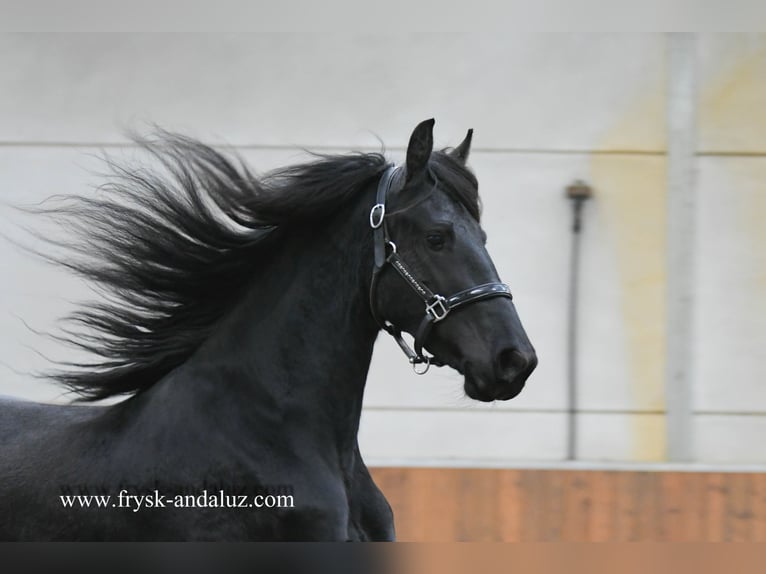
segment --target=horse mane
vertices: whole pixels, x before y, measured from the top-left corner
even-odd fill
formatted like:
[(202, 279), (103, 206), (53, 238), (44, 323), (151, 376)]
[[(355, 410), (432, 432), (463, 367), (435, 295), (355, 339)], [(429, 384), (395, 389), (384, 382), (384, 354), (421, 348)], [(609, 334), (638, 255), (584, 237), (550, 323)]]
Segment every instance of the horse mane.
[[(101, 301), (87, 302), (66, 318), (66, 325), (56, 338), (94, 356), (90, 362), (58, 362), (64, 368), (46, 375), (87, 401), (142, 392), (187, 360), (209, 336), (219, 320), (240, 300), (254, 275), (278, 249), (280, 240), (293, 224), (324, 221), (382, 174), (388, 164), (383, 154), (358, 152), (344, 155), (316, 155), (311, 162), (285, 167), (257, 177), (238, 156), (224, 154), (194, 139), (161, 131), (155, 138), (132, 138), (160, 167), (128, 167), (106, 159), (112, 175), (96, 197), (70, 196), (62, 206), (35, 208), (67, 229), (72, 237), (63, 243), (47, 236), (42, 239), (64, 249), (65, 256), (39, 252), (44, 258), (85, 278), (104, 296)], [(432, 174), (478, 219), (478, 199), (474, 175), (443, 152), (435, 152), (430, 166)]]

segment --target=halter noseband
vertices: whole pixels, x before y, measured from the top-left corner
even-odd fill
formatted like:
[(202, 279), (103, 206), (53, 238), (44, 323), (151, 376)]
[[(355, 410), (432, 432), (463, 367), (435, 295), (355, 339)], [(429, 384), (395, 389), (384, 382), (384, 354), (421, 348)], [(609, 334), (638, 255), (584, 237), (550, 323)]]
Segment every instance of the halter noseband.
[[(495, 282), (475, 286), (458, 292), (448, 297), (436, 294), (414, 276), (397, 252), (396, 244), (392, 241), (388, 232), (386, 217), (386, 199), (397, 170), (397, 166), (390, 166), (380, 179), (377, 190), (376, 201), (369, 214), (369, 223), (373, 231), (374, 255), (374, 265), (370, 290), (370, 306), (372, 314), (379, 326), (393, 337), (406, 356), (417, 374), (425, 374), (431, 365), (444, 366), (443, 362), (434, 357), (423, 354), (423, 346), (434, 324), (440, 322), (456, 309), (481, 300), (496, 297), (507, 297), (512, 299), (510, 288), (505, 283)], [(377, 309), (376, 296), (377, 285), (380, 274), (387, 264), (393, 267), (425, 304), (425, 316), (421, 321), (414, 337), (414, 351), (402, 337), (402, 331), (380, 316)], [(424, 369), (418, 370), (417, 365), (425, 365)]]

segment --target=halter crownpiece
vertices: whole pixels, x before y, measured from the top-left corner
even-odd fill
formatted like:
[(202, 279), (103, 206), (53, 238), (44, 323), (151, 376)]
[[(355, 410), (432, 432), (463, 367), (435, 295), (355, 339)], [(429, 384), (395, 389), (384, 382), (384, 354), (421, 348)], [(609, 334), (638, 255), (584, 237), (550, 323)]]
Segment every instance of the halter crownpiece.
[[(384, 173), (379, 182), (376, 197), (376, 202), (371, 209), (369, 216), (369, 224), (373, 231), (374, 263), (370, 292), (370, 308), (374, 318), (381, 328), (391, 335), (405, 354), (417, 374), (425, 374), (431, 365), (444, 366), (443, 362), (432, 356), (424, 355), (423, 346), (434, 324), (444, 320), (452, 311), (478, 301), (495, 297), (506, 297), (512, 299), (510, 288), (505, 283), (495, 282), (478, 285), (458, 292), (448, 297), (435, 293), (415, 277), (396, 251), (396, 244), (391, 240), (386, 223), (386, 199), (398, 167), (390, 166)], [(379, 315), (376, 302), (377, 283), (381, 272), (387, 264), (393, 267), (425, 304), (425, 316), (421, 321), (414, 337), (414, 351), (402, 337), (402, 331)], [(417, 365), (426, 365), (419, 371)]]

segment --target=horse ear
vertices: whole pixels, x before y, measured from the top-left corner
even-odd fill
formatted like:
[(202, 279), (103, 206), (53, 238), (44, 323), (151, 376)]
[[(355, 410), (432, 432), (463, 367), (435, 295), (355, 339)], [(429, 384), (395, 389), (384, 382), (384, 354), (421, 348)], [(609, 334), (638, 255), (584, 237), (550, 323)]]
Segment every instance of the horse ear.
[(410, 138), (407, 150), (406, 159), (406, 164), (407, 174), (406, 178), (408, 182), (425, 172), (426, 166), (433, 149), (433, 127), (436, 121), (432, 118), (422, 122), (416, 126)]
[(450, 152), (451, 156), (458, 161), (463, 164), (465, 164), (469, 156), (473, 133), (473, 129), (469, 129), (465, 138), (461, 143)]

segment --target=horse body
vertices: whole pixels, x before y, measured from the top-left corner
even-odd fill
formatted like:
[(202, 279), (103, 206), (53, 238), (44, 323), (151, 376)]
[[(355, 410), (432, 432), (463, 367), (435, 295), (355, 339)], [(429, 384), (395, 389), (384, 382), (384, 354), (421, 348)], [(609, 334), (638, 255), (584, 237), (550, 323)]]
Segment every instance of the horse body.
[[(182, 431), (169, 425), (176, 420), (140, 426), (128, 424), (104, 438), (104, 429), (119, 427), (118, 419), (145, 422), (136, 411), (149, 405), (79, 409), (75, 413), (61, 406), (42, 409), (26, 404), (0, 404), (3, 411), (3, 431), (0, 536), (3, 540), (381, 540), (393, 538), (392, 513), (366, 471), (357, 449), (332, 458), (318, 441), (313, 452), (305, 446), (292, 452), (268, 448), (269, 437), (233, 436), (212, 426), (203, 429), (200, 423)], [(63, 494), (109, 494), (113, 505), (122, 487), (134, 492), (174, 494), (173, 485), (193, 486), (195, 494), (220, 487), (235, 498), (250, 485), (283, 485), (289, 480), (299, 510), (281, 512), (271, 509), (235, 508), (231, 509), (147, 508), (65, 508), (58, 498)], [(31, 418), (41, 431), (8, 436), (7, 430), (12, 424), (28, 429)], [(243, 441), (253, 441), (248, 445), (232, 444)]]
[[(194, 425), (180, 432), (173, 417), (162, 423), (140, 424), (146, 420), (137, 412), (152, 405), (134, 403), (120, 407), (73, 409), (59, 406), (44, 408), (22, 403), (0, 405), (3, 411), (3, 430), (0, 537), (4, 540), (383, 540), (393, 537), (391, 512), (366, 471), (356, 447), (342, 457), (328, 457), (328, 450), (316, 440), (313, 453), (305, 446), (289, 453), (283, 447), (268, 449), (269, 437), (234, 436), (213, 426)], [(174, 494), (174, 485), (192, 486), (195, 493), (222, 488), (233, 498), (250, 486), (283, 485), (289, 480), (299, 510), (282, 512), (249, 508), (194, 510), (186, 508), (79, 508), (64, 507), (58, 498), (63, 494), (110, 494), (110, 504), (116, 504), (119, 490), (127, 488), (132, 492)], [(31, 420), (41, 431), (8, 434), (9, 426), (28, 429)], [(104, 437), (104, 428), (110, 429), (110, 436)], [(245, 446), (234, 442), (251, 440)]]
[[(337, 539), (389, 539), (394, 536), (391, 510), (372, 481), (361, 458), (356, 441), (364, 386), (377, 330), (365, 308), (365, 279), (348, 273), (327, 277), (340, 260), (350, 269), (364, 269), (360, 260), (369, 242), (342, 228), (309, 229), (292, 237), (269, 267), (255, 279), (246, 296), (221, 323), (216, 331), (190, 359), (145, 392), (109, 407), (55, 406), (13, 401), (1, 405), (0, 488), (0, 539), (14, 538), (13, 532), (29, 532), (34, 538), (97, 539)], [(222, 522), (219, 510), (190, 517), (189, 509), (108, 512), (102, 509), (65, 509), (58, 503), (61, 492), (107, 492), (115, 497), (123, 484), (141, 492), (150, 492), (162, 485), (221, 485), (233, 493), (258, 487), (289, 486), (298, 510), (284, 511), (277, 521), (271, 511), (236, 509)], [(293, 277), (288, 287), (278, 277)], [(349, 224), (365, 219), (345, 216)], [(88, 513), (87, 521), (72, 515)], [(154, 513), (150, 520), (139, 513)]]
[[(377, 289), (371, 292), (374, 244), (370, 207), (381, 198), (377, 185), (388, 165), (376, 154), (328, 158), (262, 182), (237, 168), (211, 149), (188, 140), (175, 140), (169, 166), (183, 197), (144, 173), (122, 173), (130, 185), (126, 193), (151, 214), (106, 201), (82, 202), (85, 207), (64, 213), (82, 222), (88, 250), (100, 246), (95, 263), (58, 262), (112, 289), (122, 301), (112, 307), (97, 304), (74, 318), (97, 332), (74, 342), (103, 357), (95, 370), (60, 376), (61, 381), (90, 400), (129, 393), (130, 397), (112, 406), (60, 406), (0, 400), (0, 540), (393, 540), (394, 530), (391, 508), (364, 465), (357, 442), (364, 388), (381, 315), (392, 333), (394, 323), (412, 334), (422, 322), (422, 305), (409, 289), (431, 284), (453, 293), (475, 284), (497, 285), (497, 273), (483, 247), (475, 182), (463, 166), (471, 136), (452, 154), (432, 153), (431, 122), (423, 122), (411, 136), (405, 173), (399, 173), (392, 203), (401, 210), (392, 229), (408, 262), (405, 273), (423, 277), (407, 285), (383, 267), (376, 266)], [(465, 391), (478, 400), (506, 400), (518, 393), (537, 362), (506, 291), (503, 298), (483, 299), (432, 328), (426, 342), (428, 350), (466, 376)], [(188, 508), (148, 501), (203, 492), (236, 497), (236, 507), (207, 506)], [(254, 493), (290, 494), (292, 504), (277, 509), (252, 506)], [(62, 496), (107, 495), (105, 506), (65, 506)], [(205, 192), (229, 221), (218, 224), (202, 197)], [(141, 509), (122, 495), (144, 496)]]

